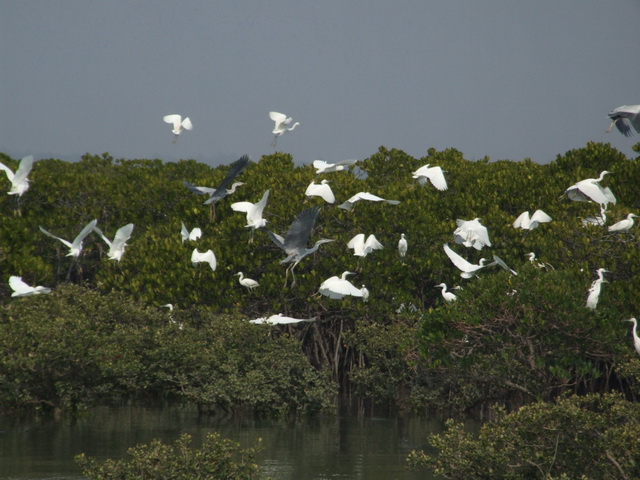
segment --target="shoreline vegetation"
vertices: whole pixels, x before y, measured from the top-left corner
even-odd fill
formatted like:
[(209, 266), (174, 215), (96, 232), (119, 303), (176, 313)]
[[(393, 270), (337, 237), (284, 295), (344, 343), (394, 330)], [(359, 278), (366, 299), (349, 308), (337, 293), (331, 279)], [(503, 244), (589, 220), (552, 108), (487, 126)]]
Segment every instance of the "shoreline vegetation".
[[(192, 403), (204, 413), (224, 412), (282, 416), (332, 414), (338, 394), (415, 415), (435, 411), (457, 416), (479, 407), (493, 411), (496, 419), (487, 423), (487, 439), (499, 434), (510, 446), (544, 432), (542, 456), (508, 478), (575, 478), (564, 457), (586, 455), (588, 443), (573, 443), (561, 433), (570, 429), (596, 431), (616, 445), (593, 457), (603, 469), (586, 478), (638, 478), (640, 450), (630, 439), (640, 432), (638, 409), (640, 358), (633, 347), (629, 318), (640, 314), (640, 243), (636, 226), (625, 232), (610, 232), (606, 227), (640, 210), (640, 163), (605, 144), (588, 143), (544, 165), (526, 161), (467, 161), (458, 150), (430, 151), (420, 159), (386, 147), (342, 171), (318, 175), (310, 165), (296, 167), (288, 154), (276, 153), (251, 163), (237, 179), (245, 184), (217, 204), (215, 222), (203, 196), (192, 194), (183, 184), (215, 186), (223, 179), (229, 166), (211, 167), (194, 161), (128, 160), (88, 154), (74, 164), (50, 158), (34, 162), (29, 190), (21, 197), (0, 194), (0, 413), (74, 413), (98, 404), (165, 399)], [(436, 460), (419, 451), (411, 456), (413, 466), (435, 470), (446, 478), (480, 478), (498, 464), (520, 465), (503, 445), (467, 436), (453, 420), (447, 432), (431, 440), (441, 453)], [(245, 229), (245, 215), (232, 211), (230, 202), (259, 200), (268, 188), (271, 192), (263, 214), (269, 229), (282, 235), (301, 210), (318, 205), (321, 210), (310, 240), (335, 239), (301, 261), (295, 270), (296, 284), (284, 287), (283, 254), (264, 231)], [(68, 257), (64, 245), (40, 233), (39, 226), (68, 239), (93, 219), (109, 239), (124, 224), (136, 225), (120, 262), (108, 259), (108, 246), (94, 233), (88, 234), (79, 258)], [(602, 214), (597, 203), (569, 201), (562, 193), (579, 180), (597, 177), (603, 169), (612, 173), (602, 181), (618, 199), (607, 207), (605, 226), (582, 221)], [(339, 203), (359, 192), (369, 192), (399, 204), (360, 202), (348, 211), (304, 195), (307, 184), (327, 178)], [(331, 299), (317, 294), (321, 282), (344, 271), (357, 272), (349, 280), (371, 292), (367, 303), (358, 298)], [(493, 245), (480, 251), (453, 243), (456, 220), (478, 218), (487, 227)], [(446, 242), (472, 263), (498, 255), (518, 274), (497, 268), (483, 268), (475, 278), (464, 280), (442, 250)], [(416, 182), (411, 173), (426, 164), (443, 168), (449, 188), (444, 192)], [(12, 275), (51, 289), (51, 293), (12, 299), (6, 280)], [(345, 244), (362, 232), (375, 235), (384, 248), (359, 259)], [(543, 209), (553, 220), (527, 232), (511, 226), (521, 212)], [(596, 309), (586, 308), (585, 302), (598, 268), (609, 270)], [(316, 320), (289, 325), (254, 325), (247, 320), (278, 314)], [(190, 263), (192, 249), (214, 251), (218, 267)], [(445, 302), (437, 284), (462, 285), (454, 302)], [(199, 240), (181, 240), (180, 223), (203, 230)], [(239, 270), (260, 284), (251, 291), (238, 283)], [(494, 465), (477, 461), (493, 449), (504, 453)], [(600, 427), (602, 419), (627, 423), (624, 431)], [(396, 246), (403, 232), (410, 246), (405, 258), (399, 255)], [(15, 169), (19, 161), (0, 154), (0, 162)], [(506, 427), (516, 421), (532, 429)], [(611, 451), (624, 448), (624, 459)], [(543, 429), (557, 420), (558, 428)]]

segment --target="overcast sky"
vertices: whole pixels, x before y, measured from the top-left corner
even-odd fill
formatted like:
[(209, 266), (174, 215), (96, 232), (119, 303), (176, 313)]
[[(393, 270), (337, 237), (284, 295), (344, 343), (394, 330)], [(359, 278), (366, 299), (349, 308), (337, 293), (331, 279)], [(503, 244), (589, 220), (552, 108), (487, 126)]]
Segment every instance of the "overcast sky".
[[(191, 158), (211, 164), (228, 163), (246, 152), (255, 160), (273, 151), (269, 110), (282, 111), (302, 125), (279, 139), (277, 149), (292, 154), (296, 163), (369, 157), (382, 145), (403, 150), (416, 157), (425, 155), (428, 148), (457, 148), (468, 158), (524, 159), (545, 163), (570, 149), (583, 147), (588, 141), (607, 142), (632, 157), (631, 147), (640, 137), (625, 138), (616, 131), (606, 135), (608, 111), (622, 104), (640, 104), (640, 0), (356, 0), (272, 0), (268, 1), (110, 0), (0, 0), (0, 150), (18, 158), (25, 155), (77, 159), (84, 153), (108, 152), (118, 158)], [(171, 127), (161, 120), (169, 112), (190, 116), (195, 128), (172, 143)]]

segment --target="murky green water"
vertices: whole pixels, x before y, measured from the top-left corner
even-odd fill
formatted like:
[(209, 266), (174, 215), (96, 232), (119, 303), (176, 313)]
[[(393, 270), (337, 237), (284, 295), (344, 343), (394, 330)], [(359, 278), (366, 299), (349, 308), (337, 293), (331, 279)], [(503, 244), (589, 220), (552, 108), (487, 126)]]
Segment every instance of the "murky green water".
[(426, 447), (428, 433), (442, 431), (443, 419), (340, 416), (291, 422), (245, 418), (227, 418), (199, 416), (194, 408), (167, 407), (149, 408), (127, 406), (114, 408), (97, 408), (80, 418), (58, 420), (16, 420), (9, 418), (0, 418), (0, 479), (82, 479), (81, 475), (73, 460), (75, 455), (83, 452), (100, 459), (123, 457), (129, 447), (158, 438), (170, 443), (182, 433), (190, 433), (196, 446), (210, 431), (216, 431), (246, 446), (251, 446), (257, 438), (263, 438), (264, 449), (258, 459), (264, 475), (283, 480), (328, 479), (359, 480), (407, 480), (426, 479), (425, 474), (408, 471), (405, 467), (405, 456), (413, 449)]

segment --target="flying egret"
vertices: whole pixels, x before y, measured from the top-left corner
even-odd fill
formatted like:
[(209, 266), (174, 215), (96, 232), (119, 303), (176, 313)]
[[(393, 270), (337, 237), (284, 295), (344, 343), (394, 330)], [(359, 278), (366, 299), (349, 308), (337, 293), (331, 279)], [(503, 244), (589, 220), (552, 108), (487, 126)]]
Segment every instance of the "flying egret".
[(94, 227), (94, 231), (100, 235), (101, 237), (109, 247), (108, 255), (109, 259), (113, 260), (120, 261), (124, 252), (126, 246), (126, 242), (130, 239), (134, 227), (133, 223), (130, 223), (117, 230), (113, 241), (109, 240), (98, 227)]
[(178, 136), (185, 130), (192, 130), (193, 126), (191, 121), (190, 121), (189, 117), (182, 119), (181, 115), (175, 114), (165, 115), (163, 119), (165, 123), (172, 124), (173, 127), (172, 132), (174, 136), (172, 143), (176, 143)]
[(612, 110), (608, 115), (612, 121), (606, 132), (607, 133), (611, 132), (614, 126), (624, 135), (628, 137), (632, 135), (632, 127), (637, 131), (635, 132), (640, 133), (640, 105), (623, 105)]
[(289, 127), (288, 125), (292, 122), (292, 117), (288, 117), (284, 114), (270, 110), (269, 115), (270, 119), (275, 122), (274, 128), (272, 132), (275, 135), (273, 140), (271, 146), (276, 147), (278, 137), (282, 135), (288, 131), (292, 131), (301, 124), (298, 121)]
[(608, 232), (622, 232), (630, 230), (634, 223), (633, 217), (638, 217), (638, 215), (631, 213), (629, 213), (626, 218), (608, 227)]
[(181, 238), (183, 244), (187, 240), (191, 241), (195, 241), (199, 239), (202, 235), (202, 231), (198, 226), (189, 231), (184, 223), (185, 222), (181, 222)]
[(441, 191), (444, 191), (448, 189), (448, 187), (442, 168), (438, 166), (432, 167), (428, 164), (413, 172), (413, 178), (418, 180), (421, 185), (424, 186), (428, 179), (435, 188)]
[(356, 287), (346, 279), (347, 276), (354, 274), (354, 272), (344, 271), (340, 277), (334, 276), (324, 281), (319, 288), (319, 293), (333, 299), (341, 299), (346, 296), (351, 296), (363, 298), (366, 292), (368, 298), (368, 290), (364, 289), (365, 291)]
[(637, 329), (637, 322), (636, 318), (630, 318), (625, 320), (633, 323), (632, 332), (633, 337), (634, 347), (637, 353), (640, 354), (640, 337), (638, 336)]
[(479, 251), (485, 246), (491, 246), (487, 229), (479, 222), (480, 218), (476, 218), (468, 221), (459, 219), (456, 220), (457, 228), (453, 231), (455, 242), (458, 244), (462, 244), (467, 247), (472, 247)]
[(52, 234), (40, 226), (39, 228), (41, 232), (53, 238), (58, 240), (62, 243), (69, 248), (69, 253), (65, 256), (79, 257), (83, 247), (83, 242), (86, 237), (93, 231), (97, 223), (97, 219), (94, 219), (85, 226), (72, 242), (66, 240)]
[(376, 239), (375, 235), (371, 234), (365, 239), (365, 234), (360, 233), (356, 235), (347, 243), (347, 247), (354, 250), (354, 256), (365, 257), (370, 253), (375, 250), (384, 249), (383, 245)]
[(256, 203), (246, 202), (236, 202), (231, 204), (231, 209), (235, 211), (246, 213), (247, 223), (246, 228), (251, 228), (251, 240), (252, 242), (254, 230), (266, 226), (267, 220), (263, 218), (263, 211), (267, 203), (270, 191), (271, 190), (266, 190), (263, 195), (260, 201)]
[(518, 273), (515, 270), (511, 269), (501, 258), (494, 254), (493, 257), (493, 261), (484, 266), (486, 267), (495, 266), (499, 266), (506, 271), (510, 272), (512, 275), (516, 275), (517, 277)]
[(330, 186), (328, 184), (328, 180), (324, 179), (319, 185), (312, 181), (307, 188), (305, 192), (305, 196), (318, 196), (324, 199), (328, 203), (332, 204), (335, 203), (335, 197)]
[(9, 285), (13, 291), (11, 297), (19, 297), (36, 295), (41, 294), (47, 294), (51, 292), (51, 289), (46, 287), (40, 286), (33, 287), (24, 282), (20, 276), (9, 276)]
[(196, 263), (205, 262), (209, 264), (213, 272), (216, 270), (217, 263), (216, 258), (212, 250), (210, 249), (205, 252), (199, 252), (197, 248), (195, 248), (192, 253), (191, 260), (192, 264), (196, 267)]
[(233, 275), (235, 276), (239, 276), (239, 283), (250, 291), (255, 288), (259, 286), (258, 282), (254, 280), (249, 278), (245, 278), (243, 272), (241, 271)]
[(408, 249), (408, 243), (405, 237), (406, 236), (403, 232), (400, 239), (398, 243), (398, 252), (400, 256), (401, 257), (405, 257)]
[(345, 170), (350, 166), (357, 163), (358, 159), (348, 159), (344, 160), (331, 163), (323, 160), (315, 160), (311, 163), (316, 170), (316, 175), (333, 172), (341, 171)]
[(598, 178), (589, 178), (578, 182), (566, 189), (564, 193), (571, 201), (593, 201), (601, 205), (606, 205), (610, 203), (616, 204), (616, 198), (608, 187), (604, 188), (599, 184), (604, 178), (604, 176), (612, 172), (604, 170), (600, 174)]
[(487, 261), (485, 258), (481, 258), (478, 264), (472, 264), (455, 252), (445, 243), (443, 246), (445, 252), (452, 262), (461, 272), (461, 277), (467, 279), (473, 277), (480, 269), (485, 267), (484, 263)]
[(519, 215), (513, 223), (513, 228), (520, 228), (524, 230), (531, 230), (538, 227), (539, 223), (544, 223), (552, 221), (552, 218), (543, 211), (538, 209), (530, 217), (528, 210)]
[(15, 173), (7, 166), (0, 162), (0, 169), (5, 172), (8, 179), (11, 183), (11, 187), (7, 194), (14, 195), (16, 194), (20, 197), (29, 189), (29, 179), (27, 178), (32, 168), (34, 159), (33, 156), (27, 156), (21, 159), (19, 166)]
[(316, 317), (305, 319), (301, 319), (285, 316), (281, 313), (273, 315), (267, 318), (263, 317), (252, 320), (250, 320), (250, 323), (257, 324), (269, 324), (273, 325), (284, 324), (295, 324), (305, 322), (311, 322), (317, 319)]
[(441, 294), (445, 301), (449, 303), (457, 300), (457, 296), (451, 292), (447, 292), (447, 286), (445, 283), (441, 283), (437, 285), (435, 285), (435, 288), (441, 288)]
[(601, 290), (602, 283), (607, 283), (607, 280), (604, 279), (604, 273), (608, 273), (609, 271), (603, 268), (599, 268), (597, 271), (598, 277), (592, 284), (590, 288), (586, 303), (586, 307), (592, 310), (596, 309), (598, 303)]
[(342, 204), (337, 207), (347, 210), (351, 210), (356, 202), (363, 200), (374, 202), (385, 202), (392, 205), (396, 205), (400, 203), (399, 201), (395, 200), (387, 200), (372, 194), (368, 192), (359, 192)]
[(285, 286), (286, 286), (289, 272), (293, 278), (292, 286), (296, 284), (295, 276), (293, 271), (295, 267), (302, 259), (318, 250), (321, 244), (334, 241), (333, 239), (319, 239), (312, 248), (307, 248), (306, 246), (320, 211), (319, 207), (314, 207), (302, 211), (292, 223), (289, 228), (286, 235), (283, 237), (263, 227), (260, 229), (265, 230), (276, 246), (283, 250), (287, 255), (286, 259), (281, 260), (279, 264), (292, 263), (287, 269), (285, 276)]

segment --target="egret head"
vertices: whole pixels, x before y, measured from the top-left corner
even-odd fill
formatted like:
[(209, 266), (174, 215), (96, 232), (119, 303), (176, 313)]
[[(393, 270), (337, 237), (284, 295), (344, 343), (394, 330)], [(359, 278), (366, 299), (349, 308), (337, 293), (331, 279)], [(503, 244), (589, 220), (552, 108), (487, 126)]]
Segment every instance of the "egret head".
[(348, 275), (353, 275), (354, 273), (355, 272), (345, 271), (344, 271), (341, 276), (341, 279), (344, 280), (345, 280)]
[(446, 288), (446, 284), (445, 283), (441, 283), (437, 285), (436, 284), (434, 288)]

